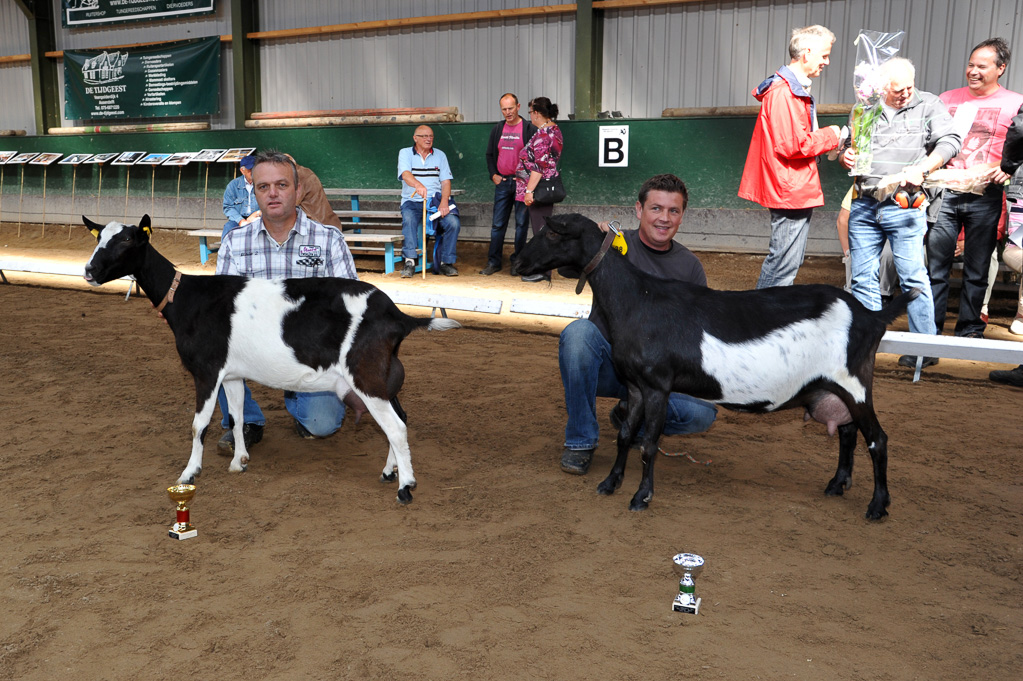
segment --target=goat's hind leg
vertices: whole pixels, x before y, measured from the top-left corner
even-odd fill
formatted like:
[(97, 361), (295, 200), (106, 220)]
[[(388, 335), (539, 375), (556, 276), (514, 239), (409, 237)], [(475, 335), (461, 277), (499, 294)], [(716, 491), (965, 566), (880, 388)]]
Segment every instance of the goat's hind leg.
[(855, 422), (838, 426), (839, 444), (839, 456), (838, 465), (835, 475), (829, 482), (825, 489), (825, 494), (829, 496), (839, 496), (852, 486), (852, 474), (855, 449), (859, 430)]
[(219, 386), (219, 381), (214, 382), (212, 386), (207, 383), (196, 378), (196, 411), (193, 418), (192, 427), (192, 448), (188, 463), (178, 479), (179, 484), (193, 484), (196, 477), (201, 474), (204, 442), (208, 427), (216, 402), (217, 390)]
[(229, 472), (246, 472), (250, 458), (245, 445), (244, 434), (244, 384), (241, 379), (223, 380), (223, 386), (228, 405), (228, 410), (232, 417), (232, 430), (234, 438), (234, 455), (229, 465)]
[[(397, 479), (396, 466), (396, 460), (394, 448), (389, 445), (388, 456), (380, 478), (380, 482), (385, 483), (393, 482)], [(396, 396), (390, 400), (391, 404), (401, 421), (407, 425), (407, 415), (397, 398)]]
[(650, 390), (646, 390), (644, 396), (644, 426), (645, 430), (642, 445), (643, 476), (639, 487), (628, 506), (631, 511), (639, 511), (647, 509), (654, 492), (654, 467), (658, 450), (658, 442), (665, 423), (668, 394)]
[(609, 475), (597, 487), (598, 493), (602, 495), (611, 495), (619, 489), (623, 481), (625, 467), (628, 457), (628, 453), (639, 427), (643, 410), (643, 401), (640, 391), (630, 386), (627, 402), (628, 407), (626, 416), (620, 425), (617, 441), (617, 455)]
[(383, 474), (386, 479), (388, 473), (393, 474), (393, 468), (397, 466), (398, 486), (397, 500), (402, 504), (409, 504), (412, 500), (411, 492), (417, 485), (412, 468), (410, 450), (407, 437), (407, 429), (405, 423), (388, 400), (360, 394), (368, 410), (387, 437), (389, 445), (387, 462)]
[(865, 516), (869, 520), (879, 520), (888, 515), (886, 508), (890, 505), (890, 497), (887, 485), (887, 435), (878, 422), (875, 412), (870, 404), (860, 405), (859, 413), (853, 412), (854, 420), (863, 434), (872, 460), (874, 476), (874, 492)]

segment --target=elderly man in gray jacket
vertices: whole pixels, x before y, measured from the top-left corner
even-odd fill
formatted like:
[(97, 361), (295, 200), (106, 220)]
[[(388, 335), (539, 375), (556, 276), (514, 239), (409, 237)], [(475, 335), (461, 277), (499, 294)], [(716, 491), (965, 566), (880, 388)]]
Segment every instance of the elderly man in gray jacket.
[[(883, 107), (872, 134), (872, 162), (868, 173), (854, 177), (854, 193), (849, 222), (849, 235), (852, 287), (852, 294), (869, 309), (878, 310), (882, 307), (879, 283), (879, 257), (886, 238), (890, 243), (903, 292), (918, 287), (922, 293), (908, 308), (910, 332), (936, 334), (933, 301), (925, 261), (924, 236), (927, 228), (924, 207), (902, 207), (891, 197), (883, 198), (877, 187), (883, 176), (901, 175), (902, 186), (910, 191), (918, 188), (929, 173), (945, 164), (959, 152), (962, 140), (954, 128), (952, 118), (938, 97), (929, 93), (915, 90), (915, 70), (909, 59), (892, 58), (883, 67), (889, 83)], [(855, 165), (857, 154), (852, 148), (842, 155), (842, 164), (849, 169)], [(937, 358), (925, 358), (925, 366), (937, 363)]]

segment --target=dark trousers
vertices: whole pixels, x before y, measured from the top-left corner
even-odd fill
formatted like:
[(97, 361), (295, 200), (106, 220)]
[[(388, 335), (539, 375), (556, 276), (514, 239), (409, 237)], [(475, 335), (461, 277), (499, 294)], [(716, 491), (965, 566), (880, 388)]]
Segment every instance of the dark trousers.
[(488, 254), (488, 264), (501, 267), (503, 258), (503, 246), (510, 215), (514, 209), (516, 223), (514, 243), (514, 248), (511, 258), (513, 263), (524, 246), (527, 239), (529, 223), (527, 208), (524, 203), (515, 200), (516, 186), (514, 178), (504, 178), (501, 183), (495, 186), (492, 227), (490, 243)]
[(941, 334), (946, 316), (950, 277), (956, 243), (961, 226), (964, 230), (963, 279), (958, 320), (955, 326), (955, 335), (960, 336), (984, 331), (986, 324), (979, 318), (987, 285), (991, 255), (997, 242), (997, 229), (1005, 193), (1001, 186), (991, 185), (983, 195), (978, 195), (946, 190), (943, 195), (941, 208), (936, 221), (929, 233), (927, 242), (928, 268), (935, 308), (934, 316), (937, 333)]

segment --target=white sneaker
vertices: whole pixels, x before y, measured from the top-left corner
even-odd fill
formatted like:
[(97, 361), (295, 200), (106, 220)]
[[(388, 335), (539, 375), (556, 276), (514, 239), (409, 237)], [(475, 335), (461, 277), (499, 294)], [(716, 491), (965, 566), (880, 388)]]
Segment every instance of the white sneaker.
[(1009, 328), (1009, 333), (1016, 335), (1023, 335), (1023, 318), (1017, 317), (1012, 323)]

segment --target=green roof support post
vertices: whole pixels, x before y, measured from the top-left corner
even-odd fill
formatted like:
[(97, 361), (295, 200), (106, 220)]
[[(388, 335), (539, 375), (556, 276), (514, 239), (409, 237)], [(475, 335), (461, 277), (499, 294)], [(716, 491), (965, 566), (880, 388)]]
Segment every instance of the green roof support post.
[(54, 19), (51, 2), (47, 0), (14, 0), (27, 18), (29, 27), (31, 66), (36, 131), (36, 135), (45, 135), (50, 127), (60, 127), (60, 109), (58, 88), (57, 69), (55, 61), (45, 56), (45, 52), (56, 50)]
[(575, 85), (574, 112), (576, 120), (587, 119), (595, 119), (601, 106), (602, 94), (601, 88), (602, 78), (603, 36), (603, 10), (593, 10), (592, 0), (580, 0), (576, 5), (575, 58)]
[(232, 47), (235, 129), (242, 129), (252, 113), (261, 109), (259, 52), (256, 43), (246, 37), (248, 33), (256, 31), (259, 25), (258, 14), (258, 3), (250, 0), (231, 0)]

